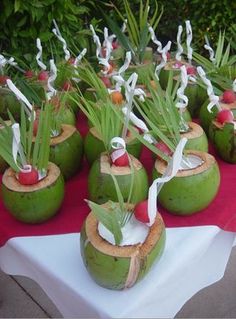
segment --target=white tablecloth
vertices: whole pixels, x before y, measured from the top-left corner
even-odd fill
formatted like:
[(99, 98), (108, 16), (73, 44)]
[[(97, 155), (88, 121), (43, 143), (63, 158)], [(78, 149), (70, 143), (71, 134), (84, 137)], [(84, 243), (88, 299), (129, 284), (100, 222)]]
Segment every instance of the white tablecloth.
[(0, 266), (3, 271), (12, 275), (24, 275), (34, 280), (40, 285), (55, 304), (64, 317), (91, 318), (166, 318), (174, 317), (183, 305), (197, 292), (203, 288), (221, 279), (223, 275), (233, 246), (236, 242), (236, 233), (226, 232), (215, 226), (172, 228), (167, 229), (167, 239), (165, 251), (160, 261), (155, 265), (147, 276), (142, 281), (132, 288), (124, 291), (113, 291), (102, 288), (96, 285), (89, 276), (82, 262), (79, 243), (80, 239), (80, 233), (52, 236), (28, 237), (11, 238), (0, 250)]

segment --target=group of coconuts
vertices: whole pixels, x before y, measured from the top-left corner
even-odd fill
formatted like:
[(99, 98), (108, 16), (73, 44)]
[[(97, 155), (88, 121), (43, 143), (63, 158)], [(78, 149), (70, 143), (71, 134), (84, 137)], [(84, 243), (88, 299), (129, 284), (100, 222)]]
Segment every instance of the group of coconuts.
[[(91, 210), (83, 225), (80, 236), (81, 255), (85, 266), (93, 279), (101, 286), (118, 290), (131, 287), (145, 276), (155, 261), (160, 258), (165, 246), (165, 226), (158, 210), (151, 223), (148, 204), (149, 188), (148, 173), (139, 159), (142, 143), (136, 134), (144, 135), (144, 131), (138, 127), (126, 131), (125, 138), (125, 147), (118, 147), (107, 152), (103, 144), (103, 137), (98, 135), (98, 128), (91, 125), (84, 141), (76, 127), (80, 105), (85, 97), (102, 108), (98, 90), (89, 82), (79, 79), (79, 69), (71, 57), (58, 65), (58, 73), (53, 82), (49, 81), (52, 71), (41, 70), (37, 74), (31, 70), (24, 71), (25, 82), (41, 100), (41, 104), (36, 105), (34, 99), (30, 100), (36, 117), (31, 117), (33, 124), (28, 124), (32, 130), (32, 134), (37, 137), (41, 105), (48, 103), (53, 106), (55, 118), (60, 112), (58, 131), (50, 127), (51, 135), (48, 156), (48, 165), (44, 176), (40, 178), (40, 172), (28, 162), (30, 169), (17, 172), (11, 167), (7, 168), (7, 160), (0, 157), (0, 169), (3, 174), (2, 183), (2, 199), (6, 207), (18, 220), (28, 223), (41, 223), (52, 217), (58, 212), (64, 198), (64, 182), (75, 176), (80, 177), (79, 171), (85, 149), (85, 159), (90, 166), (88, 181), (89, 199), (107, 209), (107, 220), (114, 209), (114, 203), (119, 202), (121, 197), (126, 204), (124, 214), (130, 213), (123, 236), (123, 244), (113, 243), (111, 234), (103, 229), (106, 222), (102, 223)], [(216, 196), (220, 183), (220, 173), (216, 159), (208, 151), (207, 135), (221, 158), (230, 163), (236, 163), (234, 111), (236, 107), (236, 95), (234, 91), (221, 89), (222, 94), (210, 110), (208, 106), (214, 93), (208, 95), (207, 86), (199, 85), (196, 63), (176, 58), (168, 52), (165, 65), (158, 73), (158, 80), (164, 92), (168, 84), (169, 72), (174, 72), (173, 81), (179, 81), (181, 67), (185, 65), (188, 77), (188, 84), (185, 91), (190, 105), (183, 113), (188, 125), (188, 130), (180, 134), (188, 140), (184, 157), (194, 165), (190, 167), (183, 165), (171, 180), (163, 184), (158, 195), (158, 202), (169, 212), (178, 215), (190, 215), (199, 212), (208, 206)], [(122, 73), (118, 72), (123, 64), (125, 52), (116, 40), (113, 44), (114, 54), (109, 66), (105, 65), (96, 75), (108, 93), (111, 102), (118, 112), (128, 103), (127, 99), (131, 93), (127, 94), (116, 85), (121, 80), (128, 81), (133, 71), (138, 74), (137, 96), (140, 88), (146, 92), (146, 98), (150, 98), (142, 79), (142, 75), (151, 73), (155, 75), (155, 68), (163, 57), (163, 52), (154, 53), (148, 47), (144, 64), (128, 65)], [(8, 110), (16, 120), (20, 122), (21, 104), (26, 102), (18, 97), (7, 85), (8, 76), (4, 75), (0, 79), (0, 116), (5, 121), (11, 121)], [(157, 156), (153, 168), (153, 180), (165, 175), (168, 168), (168, 162)], [(152, 145), (169, 158), (173, 153), (162, 140)], [(48, 84), (55, 84), (55, 91), (51, 90), (52, 95), (47, 101)], [(132, 88), (132, 98), (136, 88)], [(151, 85), (155, 88), (155, 83)]]

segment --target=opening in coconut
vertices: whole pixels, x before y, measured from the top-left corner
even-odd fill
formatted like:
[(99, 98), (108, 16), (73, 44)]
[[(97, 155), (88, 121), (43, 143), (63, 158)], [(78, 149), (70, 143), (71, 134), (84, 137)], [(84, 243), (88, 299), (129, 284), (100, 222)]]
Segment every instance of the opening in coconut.
[(58, 179), (61, 173), (59, 168), (53, 163), (49, 162), (47, 171), (47, 175), (42, 179), (38, 181), (38, 183), (31, 185), (24, 185), (20, 184), (16, 176), (16, 172), (11, 168), (8, 168), (5, 172), (2, 179), (3, 184), (10, 190), (16, 192), (32, 192), (40, 190), (50, 186)]
[[(108, 154), (104, 153), (102, 153), (100, 157), (100, 169), (101, 173), (106, 174), (121, 175), (127, 175), (132, 174), (132, 168), (128, 166), (119, 166), (111, 165), (111, 162), (110, 157)], [(129, 155), (133, 168), (138, 171), (139, 170), (143, 168), (143, 166), (140, 161), (130, 154)]]
[(143, 243), (139, 243), (135, 244), (122, 246), (114, 245), (110, 243), (100, 235), (98, 227), (98, 221), (94, 215), (90, 213), (87, 218), (85, 224), (85, 228), (87, 236), (87, 241), (91, 243), (97, 250), (105, 254), (116, 257), (125, 257), (140, 256), (140, 258), (146, 256), (152, 249), (159, 240), (164, 230), (164, 223), (159, 213), (154, 223), (151, 227), (148, 227), (148, 232), (145, 239)]
[[(207, 170), (216, 163), (216, 162), (215, 158), (211, 155), (205, 152), (198, 151), (192, 150), (186, 151), (185, 156), (186, 160), (181, 163), (181, 168), (178, 172), (175, 177), (185, 177), (200, 174)], [(155, 163), (155, 169), (162, 175), (163, 175), (167, 167), (166, 162), (157, 160)]]
[(62, 143), (70, 137), (77, 131), (76, 127), (75, 127), (71, 125), (66, 124), (62, 124), (61, 127), (61, 133), (60, 131), (59, 135), (51, 137), (50, 144), (50, 146), (54, 146), (58, 144)]

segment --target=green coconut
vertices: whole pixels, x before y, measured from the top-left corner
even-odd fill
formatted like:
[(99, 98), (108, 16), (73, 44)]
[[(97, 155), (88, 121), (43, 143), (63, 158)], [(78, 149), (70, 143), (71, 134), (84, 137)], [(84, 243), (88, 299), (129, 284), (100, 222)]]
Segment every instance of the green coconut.
[(98, 231), (98, 221), (91, 212), (85, 221), (81, 231), (80, 238), (81, 255), (85, 266), (90, 275), (97, 284), (108, 289), (120, 290), (131, 287), (142, 279), (148, 272), (154, 263), (159, 260), (163, 252), (165, 244), (165, 227), (160, 214), (158, 214), (154, 223), (151, 227), (145, 241), (141, 244), (122, 246), (112, 245), (101, 237)]
[(191, 81), (188, 81), (188, 84), (186, 88), (184, 93), (188, 98), (188, 109), (192, 117), (198, 117), (202, 104), (206, 101), (207, 97), (207, 93), (205, 89), (200, 86), (196, 83)]
[(235, 164), (236, 162), (236, 132), (234, 127), (234, 123), (226, 123), (222, 124), (217, 121), (213, 120), (211, 124), (209, 130), (209, 132), (210, 138), (216, 150), (218, 155), (225, 161), (229, 163)]
[[(85, 155), (87, 160), (90, 165), (99, 157), (101, 153), (105, 151), (105, 147), (97, 131), (94, 127), (92, 127), (87, 134), (84, 141), (84, 149)], [(136, 138), (131, 134), (125, 139), (125, 141), (127, 146), (127, 150), (129, 154), (133, 155), (134, 157), (139, 158), (141, 151), (142, 147), (142, 143)]]
[[(132, 171), (130, 167), (120, 167), (110, 164), (110, 157), (106, 153), (102, 153), (98, 159), (94, 161), (90, 170), (88, 178), (88, 185), (89, 199), (97, 203), (102, 204), (110, 200), (114, 201), (118, 201), (116, 190), (111, 174), (112, 173), (116, 178), (125, 202), (128, 200), (129, 195), (132, 183)], [(134, 204), (146, 199), (148, 191), (148, 177), (146, 171), (141, 162), (131, 155), (130, 154), (131, 162), (132, 160), (134, 185), (130, 202)]]
[(165, 66), (160, 70), (159, 77), (160, 84), (163, 90), (165, 90), (167, 87), (169, 79), (171, 72), (173, 75), (173, 79), (178, 79), (178, 78), (180, 74), (180, 68), (174, 68), (174, 64), (176, 63), (176, 60), (172, 60), (172, 61), (167, 62)]
[(149, 75), (151, 79), (152, 74), (153, 76), (154, 69), (154, 65), (152, 62), (152, 61), (147, 60), (143, 62), (145, 63), (139, 64), (130, 64), (128, 68), (125, 73), (125, 79), (127, 80), (134, 72), (138, 74), (138, 84), (143, 84)]
[(47, 176), (36, 184), (32, 185), (21, 185), (16, 177), (16, 173), (9, 167), (5, 172), (2, 181), (2, 196), (3, 202), (8, 211), (17, 219), (23, 222), (32, 224), (44, 222), (56, 214), (60, 207), (64, 197), (64, 180), (58, 167), (54, 163), (49, 163), (48, 167)]
[[(194, 169), (180, 170), (175, 177), (168, 182), (164, 184), (158, 196), (158, 199), (162, 206), (168, 210), (171, 213), (178, 215), (190, 215), (200, 211), (207, 207), (213, 200), (217, 194), (220, 183), (220, 174), (217, 162), (213, 156), (204, 152), (190, 150), (188, 153), (199, 157), (204, 161), (201, 165)], [(166, 164), (164, 161), (156, 160), (153, 172), (153, 178), (155, 179), (163, 174), (166, 169)]]
[(66, 180), (70, 178), (76, 174), (80, 168), (83, 154), (83, 146), (82, 139), (79, 132), (74, 126), (63, 124), (61, 134), (58, 136), (51, 138), (50, 145), (50, 153), (49, 157), (50, 161), (56, 164), (60, 169), (63, 175)]
[[(203, 104), (201, 107), (199, 117), (201, 126), (203, 128), (207, 135), (209, 134), (209, 127), (211, 123), (215, 118), (218, 111), (217, 107), (215, 105), (212, 109), (210, 113), (207, 108), (207, 107), (210, 102), (208, 98)], [(236, 102), (230, 103), (225, 103), (221, 101), (219, 103), (221, 109), (230, 109), (233, 113), (235, 117), (236, 115)]]
[(18, 120), (20, 117), (21, 104), (20, 103), (17, 99), (13, 92), (7, 88), (0, 88), (0, 117), (4, 120), (9, 120), (8, 111), (9, 110), (15, 119)]
[(209, 126), (212, 121), (215, 117), (218, 111), (217, 107), (215, 105), (212, 109), (210, 113), (207, 108), (207, 107), (210, 102), (209, 103), (209, 99), (208, 99), (202, 104), (199, 115), (200, 124), (204, 130), (207, 135), (209, 134)]
[(192, 150), (196, 150), (206, 152), (208, 152), (208, 140), (206, 135), (204, 131), (201, 126), (193, 122), (188, 122), (189, 130), (188, 132), (182, 133), (181, 134), (181, 138), (185, 137), (188, 139), (185, 149)]

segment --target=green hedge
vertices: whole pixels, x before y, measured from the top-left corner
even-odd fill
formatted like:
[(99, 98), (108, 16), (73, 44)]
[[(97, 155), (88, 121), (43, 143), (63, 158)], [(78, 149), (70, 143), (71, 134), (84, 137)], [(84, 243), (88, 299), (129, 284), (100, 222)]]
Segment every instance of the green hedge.
[[(92, 41), (88, 27), (91, 22), (95, 25), (101, 28), (105, 25), (98, 8), (98, 4), (102, 6), (104, 12), (110, 15), (115, 14), (111, 6), (107, 5), (108, 1), (76, 0), (0, 0), (0, 17), (1, 21), (0, 30), (1, 53), (8, 53), (21, 60), (35, 63), (36, 45), (36, 38), (40, 37), (43, 46), (45, 60), (51, 56), (51, 52), (58, 52), (63, 55), (62, 47), (51, 31), (53, 26), (52, 19), (56, 20), (64, 37), (67, 41), (70, 49), (76, 54), (79, 50), (86, 46), (90, 50)], [(164, 7), (164, 12), (158, 27), (157, 36), (161, 39), (170, 39), (175, 42), (178, 24), (184, 25), (184, 21), (188, 19), (191, 21), (193, 32), (193, 43), (200, 49), (204, 42), (204, 36), (207, 32), (213, 46), (218, 36), (219, 30), (225, 30), (230, 38), (232, 25), (235, 23), (236, 9), (236, 1), (226, 0), (219, 1), (217, 0), (210, 1), (198, 0), (175, 0), (171, 1), (157, 0), (158, 4)], [(139, 0), (134, 0), (129, 2), (133, 8), (133, 12), (138, 12), (138, 6)], [(120, 10), (122, 10), (122, 0), (113, 1)], [(150, 0), (151, 10), (155, 0)]]

